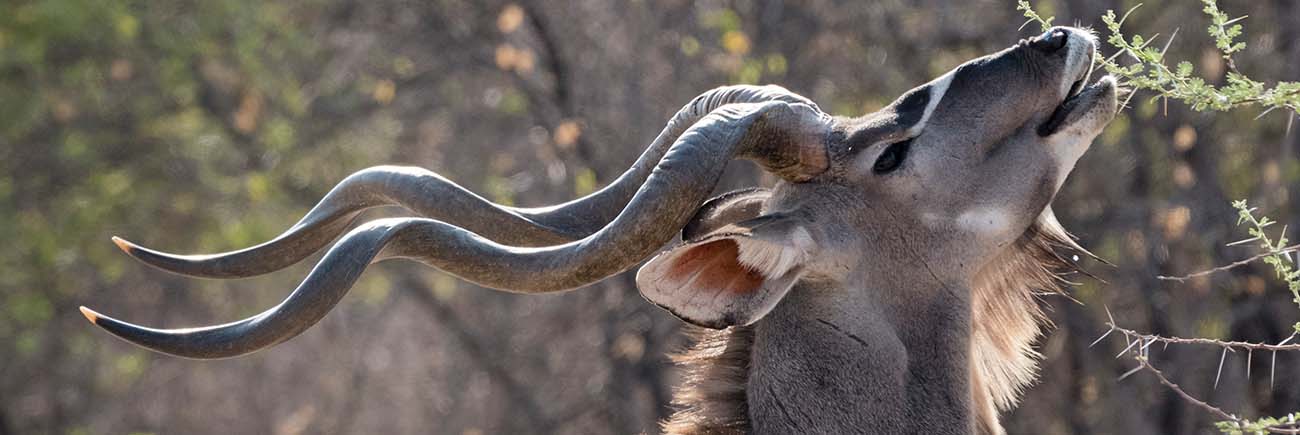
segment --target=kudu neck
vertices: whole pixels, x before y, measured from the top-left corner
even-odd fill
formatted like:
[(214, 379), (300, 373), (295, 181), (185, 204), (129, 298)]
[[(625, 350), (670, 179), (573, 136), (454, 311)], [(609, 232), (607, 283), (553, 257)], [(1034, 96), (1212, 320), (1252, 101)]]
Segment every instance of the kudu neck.
[(855, 433), (863, 428), (889, 428), (885, 432), (946, 431), (965, 434), (972, 428), (970, 374), (971, 310), (965, 287), (956, 287), (933, 280), (915, 279), (911, 285), (891, 287), (865, 282), (842, 287), (813, 283), (801, 283), (770, 315), (755, 325), (755, 337), (747, 395), (756, 433), (787, 433), (802, 432)]

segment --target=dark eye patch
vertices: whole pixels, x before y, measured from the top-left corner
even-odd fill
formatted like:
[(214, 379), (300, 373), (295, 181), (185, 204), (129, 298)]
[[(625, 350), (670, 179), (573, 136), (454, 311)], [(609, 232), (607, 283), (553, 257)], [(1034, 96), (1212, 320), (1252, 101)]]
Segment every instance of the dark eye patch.
[(924, 85), (908, 92), (883, 109), (862, 119), (859, 124), (850, 129), (845, 141), (849, 146), (850, 153), (855, 153), (874, 144), (891, 141), (897, 141), (906, 136), (915, 133), (910, 131), (921, 121), (929, 104), (932, 92), (932, 85)]
[(902, 96), (891, 106), (896, 116), (896, 122), (904, 128), (909, 128), (919, 122), (923, 118), (925, 110), (928, 105), (931, 95), (931, 86), (928, 85), (923, 87), (915, 89)]

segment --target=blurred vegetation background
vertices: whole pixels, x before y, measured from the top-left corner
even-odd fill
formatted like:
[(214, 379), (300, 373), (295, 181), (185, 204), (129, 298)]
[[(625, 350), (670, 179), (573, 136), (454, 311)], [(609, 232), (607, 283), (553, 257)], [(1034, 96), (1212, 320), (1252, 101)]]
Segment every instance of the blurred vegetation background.
[[(639, 298), (629, 273), (580, 291), (548, 296), (519, 296), (484, 290), (415, 264), (376, 266), (321, 324), (275, 349), (232, 360), (201, 362), (164, 357), (127, 345), (87, 325), (75, 308), (83, 304), (148, 325), (177, 327), (224, 322), (254, 314), (280, 301), (314, 262), (264, 277), (234, 281), (190, 280), (146, 268), (118, 252), (107, 239), (113, 234), (171, 252), (218, 252), (257, 244), (288, 228), (346, 174), (380, 163), (426, 166), (498, 202), (542, 206), (590, 192), (628, 166), (673, 112), (697, 93), (725, 83), (779, 83), (841, 115), (862, 115), (967, 59), (1008, 46), (1034, 32), (1009, 0), (860, 2), (739, 0), (605, 2), (246, 0), (172, 1), (0, 0), (0, 303), (0, 434), (201, 433), (654, 433), (667, 412), (674, 372), (665, 355), (683, 344), (679, 322)], [(1072, 295), (1084, 304), (1049, 297), (1055, 328), (1042, 340), (1043, 378), (1005, 419), (1010, 433), (1195, 433), (1212, 431), (1211, 420), (1144, 375), (1115, 382), (1133, 363), (1115, 357), (1123, 341), (1087, 346), (1104, 331), (1107, 306), (1121, 325), (1157, 334), (1276, 342), (1286, 337), (1299, 314), (1264, 264), (1181, 283), (1157, 280), (1156, 275), (1180, 275), (1250, 256), (1250, 248), (1223, 246), (1242, 237), (1229, 200), (1247, 198), (1264, 213), (1300, 229), (1300, 142), (1284, 111), (1201, 114), (1139, 94), (1085, 155), (1056, 202), (1057, 215), (1089, 247), (1116, 266), (1088, 264), (1101, 281), (1080, 276)], [(1155, 363), (1191, 393), (1247, 415), (1290, 413), (1300, 402), (1300, 356), (1276, 355), (1276, 383), (1269, 386), (1267, 357), (1253, 358), (1255, 376), (1246, 379), (1246, 355), (1229, 354), (1216, 389), (1217, 349), (1177, 348), (1155, 354)], [(1247, 51), (1235, 55), (1236, 66), (1258, 80), (1300, 80), (1300, 2), (1225, 0), (1219, 5), (1234, 16), (1245, 15)], [(1198, 2), (1147, 0), (1124, 26), (1145, 34), (1181, 31), (1168, 56), (1188, 60), (1212, 83), (1222, 82), (1225, 68), (1208, 35)], [(1048, 0), (1034, 5), (1060, 22), (1095, 26), (1106, 9), (1128, 10), (1136, 1)], [(746, 162), (731, 168), (722, 189), (770, 182)]]

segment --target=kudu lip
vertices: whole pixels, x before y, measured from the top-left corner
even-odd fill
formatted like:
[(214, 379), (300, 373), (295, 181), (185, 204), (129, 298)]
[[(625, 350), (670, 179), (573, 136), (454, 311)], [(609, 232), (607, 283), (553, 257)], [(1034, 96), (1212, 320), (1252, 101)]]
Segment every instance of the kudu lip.
[(1070, 95), (1056, 107), (1050, 117), (1038, 127), (1037, 133), (1042, 137), (1050, 136), (1060, 131), (1065, 127), (1078, 121), (1093, 111), (1102, 110), (1114, 111), (1113, 107), (1105, 107), (1107, 102), (1114, 102), (1117, 89), (1116, 79), (1112, 76), (1106, 75), (1093, 84), (1089, 85)]
[(1107, 76), (1090, 85), (1091, 75), (1095, 65), (1093, 59), (1097, 49), (1096, 37), (1087, 30), (1067, 27), (1057, 27), (1047, 32), (1064, 31), (1069, 35), (1068, 46), (1069, 51), (1061, 81), (1061, 86), (1064, 91), (1060, 101), (1049, 116), (1037, 129), (1038, 134), (1043, 137), (1049, 136), (1059, 131), (1065, 126), (1084, 117), (1083, 115), (1099, 107), (1099, 104), (1107, 100), (1101, 96), (1114, 93), (1116, 85), (1113, 77)]

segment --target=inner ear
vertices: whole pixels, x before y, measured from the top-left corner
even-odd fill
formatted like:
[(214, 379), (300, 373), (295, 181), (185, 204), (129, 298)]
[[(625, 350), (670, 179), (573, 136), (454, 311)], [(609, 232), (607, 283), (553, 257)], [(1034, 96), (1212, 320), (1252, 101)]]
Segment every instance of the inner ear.
[(704, 288), (723, 293), (739, 295), (747, 294), (757, 290), (763, 282), (763, 275), (742, 265), (739, 260), (739, 245), (734, 239), (723, 238), (687, 248), (682, 254), (672, 257), (665, 277), (686, 287)]
[(643, 297), (689, 323), (705, 327), (719, 329), (735, 325), (749, 325), (768, 314), (803, 275), (805, 268), (817, 249), (803, 219), (782, 214), (763, 216), (727, 225), (699, 240), (690, 241), (658, 255), (638, 271), (636, 281)]

